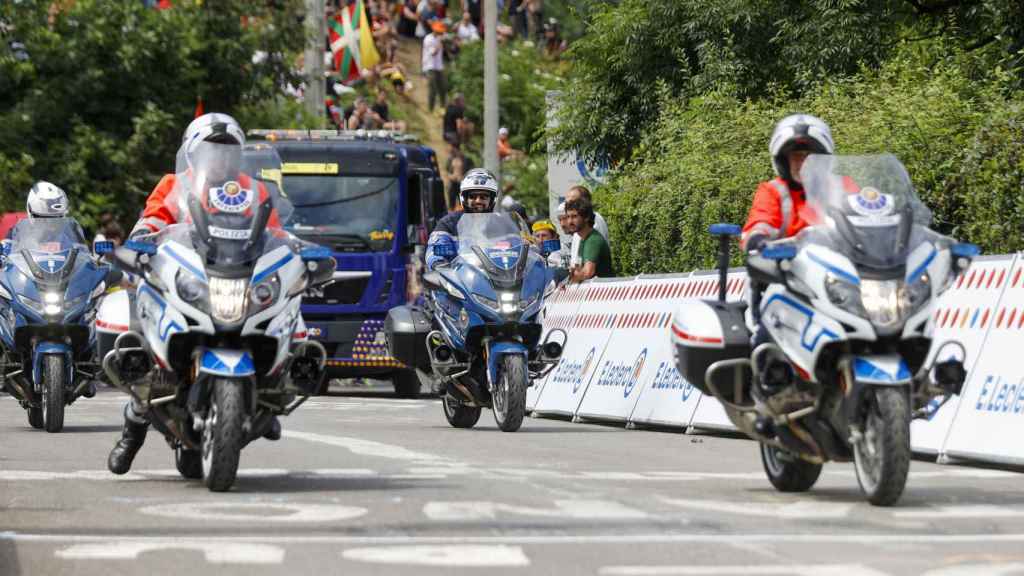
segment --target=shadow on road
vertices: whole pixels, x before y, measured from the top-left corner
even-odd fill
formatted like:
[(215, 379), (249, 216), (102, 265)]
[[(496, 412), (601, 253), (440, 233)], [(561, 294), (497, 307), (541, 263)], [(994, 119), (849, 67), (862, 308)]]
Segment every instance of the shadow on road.
[(63, 433), (83, 434), (92, 433), (113, 433), (120, 432), (122, 428), (121, 425), (109, 424), (103, 425), (66, 425), (63, 429)]
[[(335, 492), (386, 491), (418, 489), (452, 488), (451, 484), (444, 480), (431, 478), (418, 479), (398, 479), (363, 477), (348, 478), (338, 477), (328, 477), (320, 478), (302, 475), (293, 476), (243, 477), (237, 479), (231, 492), (238, 494), (291, 494), (325, 492)], [(181, 480), (184, 489), (207, 491), (201, 482)]]
[(0, 574), (7, 576), (19, 576), (22, 574), (15, 543), (14, 541), (4, 539), (0, 539)]

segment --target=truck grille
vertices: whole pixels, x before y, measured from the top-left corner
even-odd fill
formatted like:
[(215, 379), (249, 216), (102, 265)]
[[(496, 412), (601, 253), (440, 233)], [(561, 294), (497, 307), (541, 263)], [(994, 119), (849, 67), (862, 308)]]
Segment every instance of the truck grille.
[(360, 301), (371, 278), (357, 278), (336, 281), (322, 288), (307, 290), (303, 298), (303, 304), (324, 305), (355, 304)]

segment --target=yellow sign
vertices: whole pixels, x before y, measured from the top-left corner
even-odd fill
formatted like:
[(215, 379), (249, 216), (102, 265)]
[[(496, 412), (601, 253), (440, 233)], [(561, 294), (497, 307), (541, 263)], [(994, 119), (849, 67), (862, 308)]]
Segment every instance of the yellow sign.
[(335, 174), (339, 174), (339, 167), (337, 163), (283, 163), (282, 170), (283, 174), (299, 174), (312, 175)]
[(369, 236), (372, 241), (381, 241), (385, 240), (390, 241), (394, 239), (394, 233), (389, 230), (384, 230), (380, 231), (371, 231)]

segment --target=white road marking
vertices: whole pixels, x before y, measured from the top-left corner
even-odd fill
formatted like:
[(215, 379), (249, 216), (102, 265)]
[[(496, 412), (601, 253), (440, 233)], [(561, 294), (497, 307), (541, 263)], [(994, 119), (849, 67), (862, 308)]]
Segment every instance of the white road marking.
[(248, 503), (225, 501), (223, 502), (200, 502), (165, 504), (143, 507), (138, 510), (144, 514), (174, 518), (199, 520), (207, 522), (214, 521), (278, 523), (321, 523), (358, 518), (369, 512), (364, 508), (325, 504), (279, 503), (255, 502)]
[(833, 519), (846, 517), (858, 505), (850, 503), (824, 502), (820, 501), (800, 501), (789, 503), (769, 503), (755, 502), (721, 501), (701, 499), (679, 499), (664, 497), (658, 497), (660, 501), (680, 507), (697, 510), (746, 516), (758, 516), (772, 518), (795, 519)]
[(205, 541), (182, 539), (174, 539), (174, 542), (116, 541), (104, 543), (74, 545), (54, 552), (55, 557), (67, 560), (136, 560), (140, 554), (154, 551), (185, 550), (202, 552), (207, 562), (214, 564), (250, 564), (265, 565), (282, 563), (285, 552), (281, 547), (266, 544), (244, 543), (216, 543)]
[(976, 518), (1001, 518), (1024, 517), (1024, 508), (1017, 506), (978, 505), (951, 505), (947, 506), (937, 506), (920, 509), (911, 509), (895, 510), (891, 513), (898, 518), (931, 519)]
[(343, 551), (342, 555), (345, 559), (363, 562), (411, 565), (457, 567), (522, 567), (530, 565), (530, 560), (519, 546), (495, 545), (452, 545), (450, 546), (406, 546), (355, 548)]
[(1002, 564), (989, 563), (985, 564), (978, 564), (954, 566), (935, 569), (926, 572), (921, 576), (1002, 576), (1019, 575), (1024, 574), (1024, 563), (1008, 563)]
[(686, 566), (678, 565), (676, 566), (612, 566), (600, 568), (599, 574), (610, 576), (778, 576), (886, 576), (886, 573), (861, 565), (786, 565)]
[[(260, 534), (225, 536), (203, 536), (203, 542), (233, 543), (371, 545), (440, 544), (462, 544), (579, 545), (700, 544), (710, 546), (732, 546), (737, 543), (790, 544), (857, 544), (861, 545), (892, 544), (950, 545), (961, 544), (1013, 544), (1024, 543), (1024, 533), (984, 533), (962, 534), (906, 533), (895, 532), (852, 534), (825, 534), (819, 533), (797, 534), (694, 534), (670, 533), (624, 534), (620, 532), (607, 534), (551, 535), (454, 536), (371, 536), (287, 535)], [(136, 534), (43, 534), (8, 531), (0, 533), (0, 541), (35, 543), (108, 543), (112, 541), (179, 543), (181, 538), (163, 536), (141, 537)]]
[(550, 518), (595, 519), (618, 520), (643, 519), (649, 517), (646, 512), (625, 506), (617, 502), (597, 500), (555, 500), (553, 508), (537, 508), (485, 501), (439, 502), (428, 502), (423, 509), (423, 513), (433, 521), (475, 521), (496, 519), (500, 513), (513, 515)]
[(450, 465), (455, 463), (451, 459), (439, 455), (411, 450), (402, 446), (368, 440), (361, 438), (336, 436), (307, 432), (284, 430), (283, 437), (322, 444), (346, 449), (355, 454), (365, 456), (414, 462), (421, 462), (436, 465), (444, 463)]

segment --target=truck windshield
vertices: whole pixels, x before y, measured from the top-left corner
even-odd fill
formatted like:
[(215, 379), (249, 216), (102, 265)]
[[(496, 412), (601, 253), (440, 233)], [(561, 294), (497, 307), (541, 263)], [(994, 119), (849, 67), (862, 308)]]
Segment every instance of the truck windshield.
[(368, 176), (286, 175), (283, 180), (283, 188), (294, 206), (294, 212), (287, 227), (295, 234), (340, 252), (386, 251), (391, 248), (397, 224), (399, 192), (398, 180), (394, 177)]

